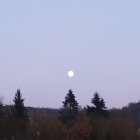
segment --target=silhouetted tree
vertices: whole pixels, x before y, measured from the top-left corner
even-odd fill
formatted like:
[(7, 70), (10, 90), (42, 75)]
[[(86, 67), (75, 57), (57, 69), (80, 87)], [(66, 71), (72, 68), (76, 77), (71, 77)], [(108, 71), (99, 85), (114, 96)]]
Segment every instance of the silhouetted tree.
[(63, 103), (63, 107), (61, 111), (60, 112), (61, 114), (60, 119), (65, 123), (71, 122), (72, 121), (77, 117), (78, 111), (78, 103), (75, 98), (75, 95), (74, 95), (72, 90), (70, 89), (68, 93), (65, 98), (65, 101), (61, 102)]
[(13, 100), (14, 102), (13, 108), (13, 112), (14, 116), (18, 119), (22, 119), (26, 120), (28, 116), (27, 113), (27, 111), (24, 105), (24, 99), (22, 99), (22, 96), (20, 90), (17, 90), (17, 91)]
[(104, 99), (100, 97), (99, 93), (96, 92), (93, 97), (91, 101), (91, 104), (92, 102), (93, 106), (87, 106), (86, 111), (87, 115), (102, 116), (107, 116), (108, 114), (107, 108), (106, 108)]
[(13, 128), (12, 126), (13, 130), (12, 130), (13, 132), (13, 137), (16, 139), (20, 139), (24, 137), (26, 140), (25, 136), (26, 137), (28, 133), (27, 125), (28, 127), (28, 116), (27, 111), (24, 105), (24, 99), (22, 97), (20, 90), (17, 90), (17, 91), (13, 100), (14, 102), (14, 103), (11, 108), (12, 114), (11, 113), (13, 120), (12, 118), (11, 123), (13, 123)]

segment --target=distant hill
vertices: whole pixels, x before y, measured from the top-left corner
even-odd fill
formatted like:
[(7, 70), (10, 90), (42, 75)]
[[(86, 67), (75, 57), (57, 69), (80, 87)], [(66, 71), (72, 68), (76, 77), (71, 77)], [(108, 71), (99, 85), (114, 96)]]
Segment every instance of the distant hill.
[(60, 109), (46, 108), (40, 108), (30, 107), (26, 107), (27, 110), (29, 114), (35, 113), (41, 110), (47, 113), (49, 116), (54, 117), (58, 117), (59, 115), (59, 113)]
[[(46, 112), (49, 116), (54, 117), (58, 117), (59, 115), (59, 113), (60, 109), (44, 108), (32, 107), (26, 107), (28, 114), (30, 115), (34, 113), (36, 113), (40, 111), (42, 111)], [(5, 105), (4, 108), (5, 110), (9, 110), (11, 106), (9, 105)]]
[[(30, 107), (26, 107), (27, 110), (29, 114), (35, 113), (39, 111), (43, 111), (47, 113), (49, 116), (54, 117), (59, 117), (60, 111), (61, 109), (47, 108), (40, 108)], [(79, 113), (81, 116), (84, 115), (84, 111), (85, 113), (84, 109), (81, 109), (80, 107), (79, 112)]]

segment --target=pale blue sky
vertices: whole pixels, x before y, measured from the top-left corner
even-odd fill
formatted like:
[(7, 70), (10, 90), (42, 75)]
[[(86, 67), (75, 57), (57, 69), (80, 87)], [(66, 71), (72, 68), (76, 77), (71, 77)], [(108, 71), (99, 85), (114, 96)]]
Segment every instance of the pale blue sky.
[[(4, 97), (4, 103), (11, 104), (15, 93), (19, 87), (25, 99), (25, 105), (30, 106), (55, 107), (61, 107), (65, 96), (70, 88), (73, 90), (80, 105), (84, 106), (91, 103), (90, 102), (94, 92), (98, 91), (105, 100), (108, 107), (121, 107), (128, 104), (130, 102), (135, 102), (140, 100), (140, 18), (140, 0), (69, 0), (26, 0), (22, 1), (16, 0), (4, 0), (0, 2), (0, 95)], [(71, 79), (67, 77), (67, 72), (69, 69), (75, 71), (75, 77)]]

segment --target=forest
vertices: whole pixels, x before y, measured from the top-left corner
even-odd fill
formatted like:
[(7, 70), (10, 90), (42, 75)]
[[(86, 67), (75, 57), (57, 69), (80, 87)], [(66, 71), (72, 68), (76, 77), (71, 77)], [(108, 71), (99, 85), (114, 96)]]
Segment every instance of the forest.
[(87, 105), (83, 108), (81, 108), (72, 90), (70, 89), (62, 102), (62, 107), (59, 109), (52, 109), (38, 108), (26, 107), (24, 104), (24, 99), (20, 90), (17, 90), (13, 99), (13, 105), (3, 105), (2, 100), (0, 103), (0, 140), (140, 140), (140, 103), (132, 103), (127, 106), (120, 109), (107, 109), (106, 103), (99, 93), (95, 92), (91, 100), (91, 106)]

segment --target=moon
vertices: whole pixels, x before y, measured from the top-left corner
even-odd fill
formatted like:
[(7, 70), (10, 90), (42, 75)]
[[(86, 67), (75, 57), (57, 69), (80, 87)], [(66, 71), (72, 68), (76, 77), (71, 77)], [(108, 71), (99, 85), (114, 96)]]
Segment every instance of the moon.
[(71, 77), (71, 79), (74, 75), (74, 73), (71, 69), (69, 72), (68, 70), (68, 77)]

